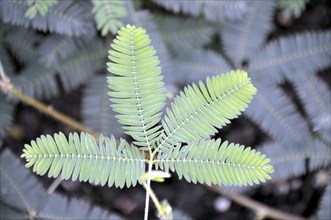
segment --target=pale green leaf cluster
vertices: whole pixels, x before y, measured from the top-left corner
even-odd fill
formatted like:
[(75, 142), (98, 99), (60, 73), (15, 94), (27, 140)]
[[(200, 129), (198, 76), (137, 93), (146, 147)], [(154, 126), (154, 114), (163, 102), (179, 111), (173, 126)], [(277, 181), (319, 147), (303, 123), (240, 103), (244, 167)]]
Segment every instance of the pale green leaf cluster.
[(27, 17), (30, 19), (34, 18), (37, 14), (38, 13), (43, 16), (45, 15), (50, 7), (57, 3), (57, 0), (27, 0), (26, 3), (29, 7), (25, 14), (25, 17)]
[[(64, 179), (70, 179), (84, 181), (104, 185), (108, 182), (108, 186), (114, 185), (118, 187), (133, 186), (144, 176), (149, 177), (153, 172), (144, 175), (146, 162), (166, 172), (173, 171), (190, 182), (197, 183), (232, 185), (250, 185), (264, 182), (270, 178), (269, 174), (273, 172), (273, 168), (269, 163), (269, 159), (264, 155), (250, 148), (220, 140), (209, 140), (211, 136), (246, 109), (256, 90), (246, 72), (240, 70), (234, 71), (221, 75), (207, 78), (206, 83), (200, 82), (187, 87), (176, 97), (162, 120), (161, 119), (165, 98), (159, 59), (155, 54), (156, 52), (150, 44), (151, 40), (144, 29), (129, 25), (118, 30), (118, 35), (111, 45), (109, 56), (110, 62), (106, 64), (112, 75), (107, 78), (110, 90), (108, 94), (117, 118), (125, 133), (133, 138), (132, 145), (121, 139), (117, 149), (114, 137), (108, 138), (100, 137), (98, 145), (91, 135), (82, 133), (80, 137), (75, 133), (70, 135), (68, 140), (61, 134), (56, 134), (54, 140), (50, 135), (42, 136), (25, 147), (23, 156), (27, 161), (27, 166), (33, 166), (33, 171), (43, 176), (48, 170), (48, 177), (56, 177), (60, 175)], [(145, 151), (149, 151), (149, 159), (145, 159)]]
[(93, 7), (92, 12), (94, 13), (96, 22), (97, 24), (97, 28), (102, 31), (101, 32), (102, 36), (106, 35), (110, 32), (114, 34), (115, 34), (120, 27), (123, 26), (121, 19), (125, 17), (127, 14), (124, 3), (126, 3), (122, 0), (93, 0), (92, 3), (93, 3)]
[(33, 171), (40, 175), (44, 175), (48, 170), (48, 177), (52, 177), (57, 178), (62, 169), (61, 178), (67, 180), (67, 179), (78, 180), (84, 182), (105, 185), (107, 181), (109, 186), (116, 185), (114, 186), (123, 188), (126, 183), (126, 187), (135, 186), (140, 177), (145, 172), (145, 163), (144, 154), (135, 147), (130, 145), (122, 139), (117, 149), (115, 138), (99, 137), (99, 143), (97, 144), (94, 138), (90, 134), (81, 133), (80, 136), (76, 133), (70, 134), (68, 139), (61, 133), (54, 135), (54, 138), (49, 135), (38, 138), (30, 144), (26, 144), (22, 155), (27, 161), (26, 167), (33, 167)]

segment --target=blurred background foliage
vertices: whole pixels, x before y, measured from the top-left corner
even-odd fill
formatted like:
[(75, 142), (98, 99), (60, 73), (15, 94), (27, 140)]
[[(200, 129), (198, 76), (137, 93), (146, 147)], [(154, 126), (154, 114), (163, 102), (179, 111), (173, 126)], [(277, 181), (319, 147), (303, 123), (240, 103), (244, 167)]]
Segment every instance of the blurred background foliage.
[[(245, 114), (228, 127), (222, 130), (217, 136), (256, 147), (271, 158), (275, 171), (272, 182), (257, 188), (220, 188), (231, 191), (243, 193), (276, 208), (306, 217), (316, 217), (320, 219), (330, 219), (331, 109), (331, 59), (330, 3), (323, 0), (218, 1), (210, 0), (175, 1), (167, 0), (93, 0), (89, 1), (67, 0), (2, 0), (0, 4), (0, 59), (4, 71), (14, 86), (25, 94), (48, 104), (83, 122), (88, 128), (106, 135), (124, 136), (109, 105), (106, 82), (106, 63), (109, 44), (121, 26), (129, 23), (147, 29), (159, 57), (167, 89), (168, 101), (172, 99), (184, 85), (202, 80), (207, 76), (224, 73), (232, 69), (246, 69), (259, 91)], [(51, 180), (34, 176), (24, 168), (18, 158), (24, 143), (42, 134), (71, 130), (22, 104), (12, 95), (1, 92), (0, 99), (1, 192), (0, 197), (0, 219), (33, 217), (42, 219), (59, 218), (65, 214), (77, 218), (82, 216), (93, 219), (108, 218), (112, 216), (108, 212), (82, 203), (74, 199), (69, 200), (59, 195), (47, 196), (42, 188), (50, 185)], [(142, 189), (128, 191), (123, 193), (108, 189), (93, 194), (97, 186), (90, 187), (85, 184), (63, 182), (57, 191), (73, 197), (86, 193), (83, 198), (91, 203), (97, 204), (124, 217), (133, 218), (143, 213)], [(179, 218), (216, 219), (220, 216), (230, 219), (250, 219), (252, 215), (246, 213), (239, 215), (235, 206), (222, 210), (219, 206), (220, 197), (212, 194), (208, 201), (214, 204), (204, 212), (192, 211), (188, 201), (176, 192), (181, 186), (172, 186), (179, 183), (173, 180), (164, 185), (172, 190), (173, 196), (162, 188), (160, 194), (165, 196), (175, 208), (180, 209)], [(192, 193), (191, 198), (198, 201), (203, 189), (199, 188), (200, 192)], [(106, 190), (108, 199), (98, 195)], [(293, 191), (300, 195), (293, 199)]]

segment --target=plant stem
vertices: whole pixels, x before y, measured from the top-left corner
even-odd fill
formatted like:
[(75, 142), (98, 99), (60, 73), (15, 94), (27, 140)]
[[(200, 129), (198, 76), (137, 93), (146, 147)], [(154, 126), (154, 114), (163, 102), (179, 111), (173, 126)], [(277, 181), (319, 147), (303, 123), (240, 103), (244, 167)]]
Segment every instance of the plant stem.
[(299, 216), (296, 216), (289, 213), (284, 212), (270, 207), (251, 199), (243, 195), (239, 194), (233, 194), (225, 192), (226, 191), (221, 190), (219, 186), (211, 186), (210, 188), (214, 191), (221, 194), (231, 200), (243, 206), (252, 210), (257, 214), (263, 216), (264, 218), (268, 217), (274, 219), (281, 220), (281, 219), (285, 220), (289, 219), (294, 220), (304, 220), (306, 219)]
[[(146, 182), (148, 183), (144, 183), (143, 181), (143, 186), (145, 187), (146, 191), (145, 208), (144, 216), (144, 220), (148, 220), (149, 204), (149, 197), (151, 193), (151, 180), (149, 176)], [(152, 161), (153, 156), (153, 154), (151, 159), (149, 159), (148, 168), (148, 172), (149, 174), (152, 170), (153, 160)]]
[(2, 84), (0, 84), (1, 86), (0, 88), (5, 92), (7, 92), (13, 95), (25, 103), (52, 117), (65, 124), (75, 129), (80, 131), (84, 131), (90, 134), (96, 139), (98, 139), (99, 135), (85, 127), (84, 125), (73, 119), (55, 110), (49, 106), (46, 105), (32, 98), (25, 95), (17, 90), (12, 86), (5, 86)]

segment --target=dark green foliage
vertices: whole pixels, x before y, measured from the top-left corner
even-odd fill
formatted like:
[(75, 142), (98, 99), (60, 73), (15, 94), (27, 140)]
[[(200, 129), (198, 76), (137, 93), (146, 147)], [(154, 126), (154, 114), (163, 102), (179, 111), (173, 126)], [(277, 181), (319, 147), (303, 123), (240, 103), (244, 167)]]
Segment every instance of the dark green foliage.
[(1, 176), (0, 181), (1, 185), (0, 194), (0, 219), (27, 219), (31, 218), (42, 219), (61, 219), (65, 218), (78, 219), (120, 219), (117, 215), (110, 214), (106, 211), (96, 207), (92, 207), (87, 204), (75, 199), (70, 200), (56, 194), (52, 195), (47, 195), (42, 186), (37, 180), (21, 163), (13, 154), (7, 150), (1, 154), (0, 161), (0, 170)]
[(77, 2), (69, 0), (61, 1), (48, 9), (47, 13), (43, 16), (37, 13), (32, 20), (25, 18), (25, 13), (28, 9), (28, 5), (23, 1), (14, 0), (12, 1), (0, 1), (0, 7), (1, 11), (0, 15), (4, 23), (8, 23), (28, 27), (42, 31), (46, 31), (73, 36), (90, 36), (95, 34), (95, 29), (92, 22), (89, 18), (89, 16), (92, 16), (91, 11), (91, 5), (87, 2)]
[(206, 0), (196, 1), (192, 1), (180, 0), (176, 1), (158, 0), (154, 0), (154, 2), (176, 13), (182, 12), (189, 15), (198, 16), (202, 13), (206, 19), (212, 21), (217, 21), (226, 19), (233, 20), (242, 18), (245, 14), (249, 4), (248, 2), (236, 0), (232, 1), (210, 1)]
[[(1, 92), (0, 97), (0, 117), (1, 121), (0, 126), (0, 139), (4, 138), (6, 134), (7, 129), (11, 126), (13, 119), (14, 105), (5, 100), (6, 98)], [(1, 143), (0, 145), (2, 145)]]
[(94, 78), (89, 81), (84, 92), (81, 109), (81, 114), (85, 125), (93, 130), (108, 136), (113, 135), (116, 137), (120, 137), (124, 134), (120, 126), (117, 122), (115, 117), (115, 113), (109, 106), (109, 97), (107, 94), (108, 90), (109, 90), (107, 82), (104, 75), (94, 77)]

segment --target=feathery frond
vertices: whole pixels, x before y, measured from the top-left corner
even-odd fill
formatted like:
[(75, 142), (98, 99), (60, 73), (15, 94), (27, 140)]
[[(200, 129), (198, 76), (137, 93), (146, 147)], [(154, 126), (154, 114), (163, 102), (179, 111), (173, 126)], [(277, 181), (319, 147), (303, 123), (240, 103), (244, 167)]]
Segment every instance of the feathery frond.
[(58, 67), (60, 62), (68, 58), (75, 52), (80, 48), (87, 45), (84, 45), (84, 40), (80, 38), (75, 38), (67, 36), (63, 36), (55, 34), (52, 34), (42, 39), (38, 48), (38, 55), (39, 59), (38, 61), (43, 64), (47, 67), (49, 68), (54, 67)]
[(220, 32), (226, 53), (230, 57), (236, 68), (241, 68), (243, 60), (248, 58), (252, 53), (256, 52), (259, 46), (261, 46), (267, 34), (272, 28), (272, 16), (275, 6), (275, 1), (254, 1), (249, 5), (245, 19), (239, 21), (225, 22), (223, 27)]
[(94, 0), (92, 1), (93, 5), (93, 11), (97, 25), (97, 29), (101, 30), (102, 37), (106, 35), (110, 32), (114, 34), (115, 34), (120, 27), (123, 26), (121, 19), (127, 15), (125, 7), (124, 2), (123, 0), (111, 0), (113, 1), (105, 0)]
[(100, 76), (97, 76), (90, 80), (85, 88), (82, 103), (81, 111), (82, 119), (85, 125), (93, 130), (103, 134), (108, 135), (112, 134), (116, 137), (119, 137), (123, 135), (123, 132), (116, 120), (115, 114), (109, 106), (109, 102), (107, 93), (109, 89), (107, 82), (104, 75)]
[(25, 13), (28, 9), (28, 7), (25, 3), (25, 1), (14, 0), (12, 1), (0, 1), (0, 8), (1, 12), (0, 15), (4, 23), (10, 23), (15, 25), (19, 25), (27, 27), (31, 26), (34, 30), (35, 29), (46, 32), (47, 31), (72, 36), (90, 36), (95, 34), (95, 29), (92, 21), (87, 18), (91, 10), (91, 8), (88, 2), (75, 2), (70, 0), (62, 1), (49, 8), (49, 9), (45, 15), (36, 14), (34, 18), (30, 20), (25, 17)]
[(206, 80), (207, 88), (201, 80), (198, 86), (194, 84), (185, 88), (174, 100), (171, 106), (171, 110), (167, 108), (167, 114), (162, 121), (163, 130), (159, 138), (160, 147), (170, 148), (175, 144), (183, 142), (190, 142), (199, 139), (209, 138), (217, 132), (216, 128), (220, 128), (229, 123), (231, 119), (236, 118), (248, 105), (256, 91), (255, 87), (252, 85), (247, 73), (243, 71), (238, 70), (225, 74), (215, 76)]
[(180, 53), (190, 54), (192, 50), (196, 48), (200, 48), (211, 41), (211, 38), (215, 31), (210, 24), (205, 21), (201, 19), (191, 18), (183, 18), (171, 16), (159, 16), (154, 20), (158, 25), (159, 29), (162, 34), (162, 37), (164, 41), (171, 50), (173, 54)]
[(215, 75), (220, 72), (227, 72), (232, 69), (225, 59), (221, 56), (213, 51), (207, 50), (203, 50), (193, 49), (187, 54), (177, 54), (172, 62), (177, 74), (175, 79), (177, 83), (179, 82), (186, 83), (197, 82), (202, 79), (209, 75), (206, 74)]
[(114, 111), (118, 113), (117, 117), (119, 122), (126, 133), (130, 135), (137, 141), (133, 142), (137, 145), (151, 149), (158, 136), (160, 126), (156, 126), (160, 120), (161, 116), (161, 110), (164, 105), (165, 98), (160, 66), (158, 66), (160, 62), (157, 56), (153, 55), (157, 52), (150, 45), (150, 40), (144, 29), (129, 25), (120, 29), (116, 38), (111, 45), (113, 49), (109, 51), (109, 58), (111, 62), (107, 63), (108, 71), (115, 75), (108, 77), (109, 88), (112, 90), (108, 93), (113, 104)]
[(165, 149), (158, 157), (157, 163), (167, 172), (172, 171), (176, 171), (180, 179), (183, 177), (189, 182), (198, 183), (205, 183), (208, 185), (214, 184), (231, 185), (237, 185), (242, 186), (257, 184), (270, 179), (269, 173), (273, 173), (273, 167), (268, 164), (270, 160), (266, 156), (261, 154), (250, 148), (246, 148), (242, 145), (225, 142), (221, 143), (220, 139), (216, 140), (198, 140), (183, 147), (179, 145), (169, 150)]
[(38, 12), (41, 16), (44, 16), (47, 12), (50, 7), (57, 3), (57, 0), (48, 0), (44, 1), (36, 0), (25, 0), (26, 3), (29, 7), (25, 14), (25, 17), (27, 17), (30, 19), (34, 18)]
[(122, 188), (126, 185), (128, 187), (135, 186), (140, 177), (145, 171), (145, 160), (144, 155), (137, 147), (130, 145), (125, 141), (121, 139), (119, 147), (117, 149), (115, 139), (113, 136), (109, 139), (102, 136), (99, 137), (99, 143), (98, 145), (92, 136), (82, 132), (80, 136), (76, 133), (70, 133), (68, 139), (61, 133), (55, 134), (54, 138), (49, 135), (38, 138), (34, 141), (31, 141), (31, 145), (26, 144), (22, 156), (27, 162), (26, 167), (33, 167), (33, 171), (40, 175), (44, 175), (48, 170), (48, 176), (55, 178), (61, 174), (61, 178), (66, 180), (69, 179), (81, 181), (104, 185), (108, 182), (109, 188), (113, 185)]
[(245, 113), (252, 119), (256, 122), (266, 131), (273, 137), (280, 141), (287, 144), (287, 145), (300, 148), (305, 147), (301, 144), (304, 143), (307, 138), (310, 138), (310, 134), (307, 125), (301, 115), (299, 115), (294, 105), (284, 93), (280, 89), (273, 85), (269, 85), (260, 83), (255, 83), (255, 85), (259, 91)]
[(61, 196), (55, 194), (51, 195), (47, 195), (41, 184), (37, 180), (20, 162), (16, 157), (6, 150), (2, 154), (0, 158), (0, 181), (1, 185), (0, 194), (0, 219), (25, 219), (33, 218), (50, 220), (55, 219), (120, 219), (119, 217), (97, 207), (94, 207), (75, 199), (71, 199), (69, 200)]
[(5, 96), (1, 91), (0, 96), (0, 117), (1, 121), (0, 126), (0, 139), (4, 137), (6, 134), (7, 130), (11, 125), (13, 120), (14, 106), (13, 104), (5, 100)]
[(54, 69), (46, 69), (43, 65), (36, 63), (32, 63), (21, 71), (18, 75), (11, 77), (11, 81), (15, 87), (20, 90), (26, 95), (36, 98), (40, 99), (41, 98), (50, 98), (56, 96), (59, 92), (58, 86), (55, 78), (56, 72)]
[(319, 32), (305, 33), (287, 37), (283, 37), (270, 43), (255, 56), (252, 57), (250, 61), (249, 69), (252, 79), (257, 79), (260, 81), (273, 81), (271, 80), (280, 81), (284, 79), (284, 75), (290, 78), (295, 77), (302, 72), (303, 68), (307, 72), (314, 72), (331, 64), (330, 60), (331, 54), (331, 44), (330, 40), (331, 36), (331, 31), (321, 31)]
[[(268, 144), (261, 148), (260, 149), (261, 152), (269, 156), (271, 160), (270, 164), (274, 167), (275, 171), (272, 175), (272, 179), (289, 178), (301, 175), (307, 172), (311, 172), (322, 167), (330, 166), (331, 156), (330, 148), (319, 142), (312, 140), (302, 145), (306, 144), (308, 146), (302, 146), (299, 151), (296, 146), (291, 146), (284, 143), (276, 143)], [(308, 158), (308, 170), (306, 170), (306, 161)]]
[(106, 57), (106, 50), (105, 50), (102, 42), (95, 39), (90, 41), (84, 42), (79, 47), (79, 49), (74, 52), (71, 56), (66, 59), (61, 61), (56, 69), (59, 73), (61, 81), (63, 85), (65, 91), (69, 91), (74, 88), (83, 83), (99, 68), (103, 65), (102, 64)]
[(38, 35), (32, 30), (20, 27), (10, 28), (9, 30), (4, 32), (3, 40), (4, 46), (8, 45), (8, 46), (10, 50), (18, 59), (20, 61), (25, 64), (33, 62), (37, 59), (37, 55), (36, 50), (34, 45), (38, 40)]
[(304, 105), (307, 112), (313, 123), (313, 130), (319, 133), (324, 138), (331, 143), (331, 101), (330, 103), (331, 98), (331, 94), (329, 89), (325, 83), (314, 74), (306, 73), (304, 74), (300, 74), (293, 82)]
[(167, 9), (172, 11), (176, 13), (183, 12), (184, 14), (188, 14), (194, 16), (198, 16), (202, 13), (206, 19), (214, 22), (226, 19), (233, 20), (241, 19), (245, 15), (247, 8), (247, 2), (243, 1), (210, 1), (206, 0), (194, 1), (179, 0), (175, 1), (159, 0), (152, 0), (156, 3), (162, 6)]

